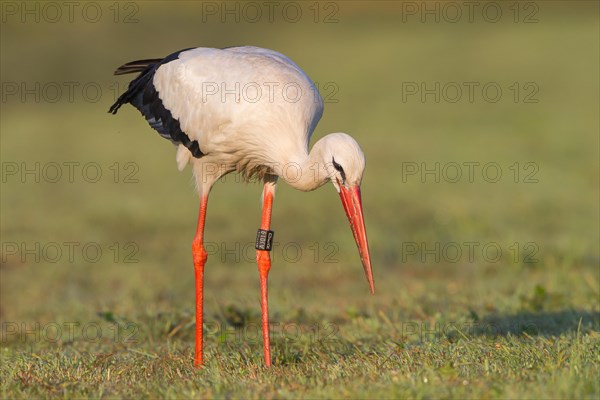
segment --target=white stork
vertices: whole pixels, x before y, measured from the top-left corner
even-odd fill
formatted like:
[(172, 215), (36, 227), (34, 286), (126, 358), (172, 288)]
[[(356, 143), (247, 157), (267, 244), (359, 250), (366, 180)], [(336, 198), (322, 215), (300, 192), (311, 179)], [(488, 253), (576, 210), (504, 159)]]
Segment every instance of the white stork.
[(375, 292), (362, 207), (360, 185), (365, 165), (365, 157), (358, 143), (346, 133), (332, 133), (317, 141), (309, 153), (307, 144), (323, 112), (322, 100), (310, 78), (289, 58), (273, 50), (245, 46), (222, 49), (198, 48), (181, 50), (162, 59), (151, 59), (129, 62), (116, 69), (115, 75), (140, 72), (108, 112), (115, 114), (123, 104), (130, 103), (141, 112), (152, 128), (178, 146), (176, 158), (180, 171), (190, 162), (201, 202), (196, 233), (192, 243), (196, 290), (196, 341), (194, 365), (198, 367), (203, 364), (203, 276), (207, 255), (203, 245), (205, 219), (209, 192), (214, 183), (225, 174), (236, 171), (246, 178), (258, 178), (264, 181), (262, 221), (257, 236), (257, 261), (260, 278), (262, 319), (265, 363), (271, 365), (268, 319), (267, 280), (271, 265), (269, 253), (274, 233), (270, 230), (271, 212), (276, 183), (279, 176), (294, 188), (304, 191), (312, 191), (330, 180), (339, 194), (354, 235), (371, 292)]

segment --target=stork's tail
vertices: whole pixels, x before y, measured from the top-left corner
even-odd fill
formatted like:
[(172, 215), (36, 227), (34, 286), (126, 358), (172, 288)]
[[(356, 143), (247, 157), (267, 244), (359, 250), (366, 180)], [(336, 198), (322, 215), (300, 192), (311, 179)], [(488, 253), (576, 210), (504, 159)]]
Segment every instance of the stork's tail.
[(140, 72), (140, 75), (130, 83), (127, 91), (123, 93), (109, 109), (109, 113), (116, 114), (119, 108), (124, 104), (129, 103), (148, 82), (152, 76), (151, 72), (156, 65), (161, 63), (164, 59), (146, 59), (142, 60), (138, 60), (126, 63), (118, 68), (114, 73), (114, 75), (120, 75)]
[(144, 71), (148, 67), (161, 62), (163, 59), (143, 59), (145, 60), (140, 60), (129, 62), (119, 67), (114, 73), (114, 75), (120, 75)]

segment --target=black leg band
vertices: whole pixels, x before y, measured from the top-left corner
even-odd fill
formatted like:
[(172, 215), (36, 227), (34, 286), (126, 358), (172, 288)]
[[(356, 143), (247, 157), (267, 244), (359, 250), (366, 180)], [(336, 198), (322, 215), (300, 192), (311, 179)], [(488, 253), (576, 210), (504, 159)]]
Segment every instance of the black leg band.
[(269, 230), (258, 229), (256, 240), (255, 248), (258, 250), (262, 250), (271, 251), (272, 247), (274, 232), (275, 231)]

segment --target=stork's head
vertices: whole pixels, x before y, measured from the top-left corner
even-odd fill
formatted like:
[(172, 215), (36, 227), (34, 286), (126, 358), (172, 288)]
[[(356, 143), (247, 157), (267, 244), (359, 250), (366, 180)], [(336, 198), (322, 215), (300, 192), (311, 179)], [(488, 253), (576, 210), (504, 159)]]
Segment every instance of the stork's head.
[(365, 157), (363, 151), (355, 140), (350, 136), (344, 133), (335, 133), (324, 136), (323, 140), (323, 149), (324, 167), (329, 178), (338, 192), (340, 192), (342, 186), (348, 187), (355, 186), (360, 186), (365, 166)]
[(365, 166), (365, 156), (357, 142), (350, 136), (344, 133), (335, 133), (324, 136), (314, 148), (319, 148), (321, 161), (328, 177), (339, 194), (345, 211), (350, 223), (355, 240), (357, 244), (364, 270), (372, 293), (374, 293), (374, 285), (367, 238), (363, 215), (360, 186)]

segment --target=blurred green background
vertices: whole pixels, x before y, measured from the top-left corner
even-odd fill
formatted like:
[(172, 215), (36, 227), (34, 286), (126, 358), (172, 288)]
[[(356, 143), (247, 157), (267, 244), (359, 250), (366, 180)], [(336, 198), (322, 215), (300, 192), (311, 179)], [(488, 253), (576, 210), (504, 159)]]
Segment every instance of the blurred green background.
[[(161, 57), (183, 48), (252, 45), (270, 48), (290, 56), (319, 85), (326, 100), (324, 115), (312, 140), (334, 131), (347, 131), (359, 141), (368, 159), (362, 190), (377, 293), (370, 297), (347, 221), (331, 185), (311, 193), (300, 193), (280, 183), (272, 215), (278, 243), (270, 278), (270, 300), (274, 320), (293, 321), (297, 311), (326, 316), (346, 315), (353, 310), (372, 315), (391, 312), (401, 320), (421, 320), (436, 315), (462, 315), (472, 309), (481, 315), (514, 315), (524, 310), (523, 300), (542, 290), (559, 299), (540, 308), (548, 313), (573, 310), (590, 316), (598, 327), (599, 295), (599, 36), (598, 2), (499, 2), (500, 18), (481, 4), (470, 19), (464, 7), (460, 19), (442, 3), (427, 3), (439, 14), (424, 14), (422, 2), (295, 2), (293, 8), (303, 11), (299, 20), (280, 3), (270, 22), (265, 7), (257, 23), (252, 9), (242, 11), (243, 3), (226, 3), (240, 13), (224, 15), (223, 2), (174, 2), (98, 3), (83, 14), (84, 2), (74, 10), (72, 23), (65, 8), (59, 21), (39, 4), (40, 22), (3, 4), (1, 47), (2, 102), (1, 127), (2, 188), (0, 197), (2, 249), (0, 322), (94, 321), (104, 311), (132, 320), (168, 313), (193, 316), (193, 270), (190, 251), (198, 204), (189, 168), (182, 173), (176, 170), (174, 148), (149, 127), (134, 108), (126, 106), (114, 117), (106, 111), (130, 79), (111, 75), (115, 68), (130, 60)], [(252, 242), (260, 219), (260, 184), (240, 184), (232, 174), (212, 190), (205, 239), (215, 245), (206, 268), (206, 313), (210, 321), (230, 305), (259, 312), (258, 278), (251, 247), (246, 256), (235, 249)], [(55, 260), (51, 247), (38, 258), (25, 250), (56, 242), (64, 253)], [(488, 162), (500, 167), (502, 175), (495, 184), (487, 181), (482, 166)], [(41, 170), (55, 163), (62, 165), (63, 177), (51, 183)], [(84, 256), (81, 249), (90, 242), (101, 246), (102, 256), (96, 261)], [(439, 97), (405, 92), (424, 83), (428, 89), (440, 83)], [(489, 242), (503, 250), (497, 261), (481, 255), (481, 248)], [(503, 90), (497, 101), (490, 101), (481, 90), (486, 83)], [(440, 249), (457, 243), (464, 253), (457, 260)], [(20, 174), (22, 168), (34, 168), (38, 162), (42, 179)], [(474, 260), (469, 259), (464, 242), (478, 242)], [(421, 168), (434, 168), (439, 163), (440, 178), (422, 174)], [(476, 82), (473, 101), (469, 100), (464, 82)], [(452, 183), (454, 175), (453, 163), (463, 166), (461, 179)], [(98, 165), (103, 175), (95, 184), (87, 181), (93, 173)], [(468, 162), (477, 162), (471, 183), (466, 176)], [(73, 183), (68, 180), (66, 163), (75, 162)], [(77, 242), (72, 259), (67, 253), (66, 242)], [(454, 83), (465, 90), (455, 103)], [(90, 22), (97, 7), (102, 13), (97, 22)], [(418, 254), (406, 253), (411, 245), (418, 245)], [(438, 245), (437, 255), (421, 254)], [(23, 91), (40, 84), (36, 95)], [(54, 102), (56, 84), (64, 89)], [(75, 85), (71, 99), (66, 86)], [(407, 168), (421, 169), (412, 176)]]

